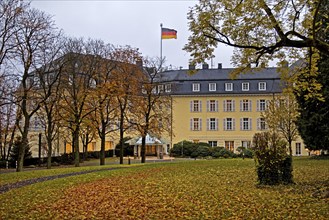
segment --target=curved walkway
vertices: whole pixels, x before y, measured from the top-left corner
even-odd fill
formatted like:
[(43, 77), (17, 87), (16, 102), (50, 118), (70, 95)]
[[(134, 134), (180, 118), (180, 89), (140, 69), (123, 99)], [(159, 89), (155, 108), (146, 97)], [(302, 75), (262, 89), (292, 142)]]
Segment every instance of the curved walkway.
[(15, 183), (7, 184), (0, 186), (0, 194), (2, 194), (9, 191), (13, 189), (21, 188), (22, 187), (36, 183), (42, 182), (50, 180), (72, 176), (80, 175), (95, 172), (112, 170), (119, 169), (127, 168), (125, 167), (114, 167), (112, 168), (108, 168), (95, 170), (91, 170), (78, 172), (69, 173), (57, 175), (49, 176), (42, 177), (31, 179), (20, 181)]

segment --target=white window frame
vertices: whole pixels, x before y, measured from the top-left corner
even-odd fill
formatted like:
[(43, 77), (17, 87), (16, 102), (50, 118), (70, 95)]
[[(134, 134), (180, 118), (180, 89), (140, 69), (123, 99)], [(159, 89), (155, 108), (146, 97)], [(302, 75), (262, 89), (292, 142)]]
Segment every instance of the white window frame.
[(259, 99), (261, 100), (257, 100), (257, 111), (261, 112), (266, 111), (268, 105), (268, 101), (264, 99)]
[(195, 92), (199, 92), (200, 90), (200, 83), (193, 83), (192, 86), (192, 91)]
[(297, 156), (301, 156), (302, 154), (302, 149), (300, 141), (299, 143), (298, 141), (295, 145), (295, 155)]
[(208, 88), (209, 86), (209, 91), (216, 91), (216, 83), (209, 83)]
[(242, 142), (241, 140), (241, 146), (247, 149), (247, 148), (251, 148), (251, 141), (247, 140), (243, 140)]
[(191, 118), (190, 121), (190, 130), (193, 131), (201, 131), (202, 129), (202, 119), (200, 118)]
[[(233, 118), (224, 118), (223, 120), (224, 122), (223, 127), (225, 131), (234, 131), (235, 129), (235, 119)], [(228, 126), (229, 125), (231, 126)]]
[(207, 103), (207, 112), (218, 112), (218, 101), (216, 100), (208, 100)]
[(210, 131), (218, 131), (218, 119), (216, 118), (208, 118), (207, 121), (207, 130)]
[(160, 94), (164, 92), (164, 85), (160, 84), (162, 85), (158, 85), (158, 93), (160, 93)]
[(191, 101), (190, 102), (190, 112), (201, 112), (202, 110), (202, 101), (200, 100), (193, 100)]
[(247, 112), (251, 111), (251, 107), (252, 103), (251, 100), (245, 99), (244, 99), (240, 101), (240, 111), (243, 112)]
[(258, 130), (262, 131), (267, 130), (267, 125), (265, 119), (266, 118), (257, 118), (257, 130)]
[(266, 91), (266, 82), (259, 82), (258, 85), (258, 90), (261, 91)]
[(218, 145), (218, 141), (208, 141), (209, 146), (212, 147), (217, 147)]
[[(233, 99), (229, 100), (224, 100), (223, 102), (224, 112), (234, 112), (235, 110), (235, 100), (231, 100)], [(230, 108), (227, 107), (231, 106), (230, 107)]]
[(243, 82), (242, 85), (242, 91), (249, 91), (249, 82)]
[(253, 129), (251, 129), (252, 127), (252, 119), (250, 118), (241, 118), (240, 121), (240, 130), (243, 131), (249, 131)]
[(166, 93), (170, 93), (171, 91), (171, 84), (166, 84), (165, 87), (165, 91)]
[(233, 83), (225, 83), (225, 91), (233, 91)]

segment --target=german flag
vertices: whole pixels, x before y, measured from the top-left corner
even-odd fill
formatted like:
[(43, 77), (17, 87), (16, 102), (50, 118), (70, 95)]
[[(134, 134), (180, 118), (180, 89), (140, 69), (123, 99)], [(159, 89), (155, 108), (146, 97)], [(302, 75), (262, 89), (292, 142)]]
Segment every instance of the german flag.
[(161, 30), (161, 38), (164, 39), (177, 39), (177, 31), (173, 29), (163, 28)]

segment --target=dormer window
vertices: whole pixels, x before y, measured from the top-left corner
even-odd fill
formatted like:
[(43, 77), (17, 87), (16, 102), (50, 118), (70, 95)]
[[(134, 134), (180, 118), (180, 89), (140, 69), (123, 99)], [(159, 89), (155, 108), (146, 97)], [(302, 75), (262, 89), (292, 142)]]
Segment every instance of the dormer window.
[(216, 83), (209, 83), (209, 91), (216, 91)]
[(166, 84), (165, 87), (165, 91), (166, 93), (170, 93), (171, 91), (171, 84)]
[(266, 82), (259, 82), (258, 85), (258, 90), (261, 91), (265, 91), (266, 89)]
[(200, 90), (200, 83), (193, 83), (192, 86), (192, 91), (195, 92), (199, 92)]
[(233, 91), (233, 83), (225, 83), (225, 91)]
[(249, 91), (249, 83), (248, 82), (244, 82), (243, 84), (242, 82), (242, 91)]

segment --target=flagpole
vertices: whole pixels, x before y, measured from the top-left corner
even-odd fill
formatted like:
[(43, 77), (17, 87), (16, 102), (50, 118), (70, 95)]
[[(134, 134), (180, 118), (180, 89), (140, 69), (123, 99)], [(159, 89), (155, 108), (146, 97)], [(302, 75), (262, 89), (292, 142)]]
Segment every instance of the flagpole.
[(160, 30), (161, 28), (160, 35), (160, 68), (162, 65), (162, 29), (163, 25), (164, 24), (160, 23)]

